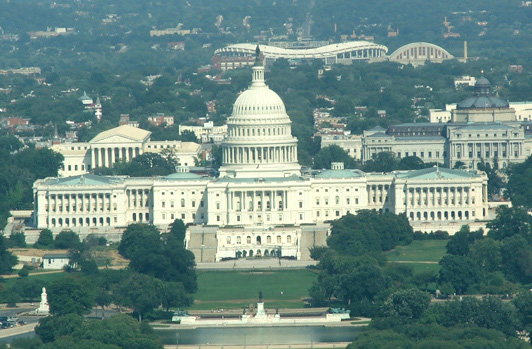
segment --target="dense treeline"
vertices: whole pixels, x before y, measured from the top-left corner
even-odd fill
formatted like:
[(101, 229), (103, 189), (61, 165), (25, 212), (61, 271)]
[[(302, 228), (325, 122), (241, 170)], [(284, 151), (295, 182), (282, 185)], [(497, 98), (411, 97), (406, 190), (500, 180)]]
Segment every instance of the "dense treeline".
[(33, 209), (33, 196), (32, 187), (35, 180), (48, 177), (57, 176), (59, 168), (63, 165), (63, 156), (49, 149), (24, 148), (18, 139), (11, 135), (7, 134), (0, 135), (0, 161), (2, 165), (0, 168), (0, 227), (4, 227), (10, 210), (15, 209)]
[[(415, 273), (408, 264), (388, 263), (381, 252), (390, 250), (401, 244), (409, 244), (414, 236), (418, 239), (432, 238), (436, 239), (449, 238), (445, 231), (432, 234), (413, 233), (404, 215), (380, 214), (374, 211), (360, 211), (357, 216), (347, 215), (332, 223), (332, 230), (326, 247), (311, 249), (311, 256), (318, 261), (318, 280), (309, 291), (314, 305), (329, 305), (349, 309), (352, 316), (365, 316), (373, 318), (371, 323), (350, 347), (357, 348), (390, 346), (395, 347), (468, 347), (488, 346), (506, 348), (521, 348), (527, 345), (518, 339), (518, 333), (530, 333), (532, 321), (529, 315), (532, 308), (532, 294), (529, 290), (531, 282), (532, 248), (530, 244), (532, 221), (525, 209), (504, 207), (499, 209), (497, 218), (488, 224), (489, 232), (486, 236), (483, 231), (470, 231), (466, 225), (448, 240), (447, 252), (441, 260), (439, 272), (424, 271)], [(464, 296), (430, 306), (432, 296), (428, 293), (429, 289), (447, 297), (457, 294), (492, 294), (493, 296), (481, 298)], [(495, 295), (515, 296), (511, 302), (505, 302)]]
[[(93, 251), (106, 242), (92, 235), (81, 243), (75, 233), (63, 232), (50, 241), (49, 231), (42, 231), (37, 245), (43, 247), (69, 248), (71, 256), (70, 264), (64, 268), (70, 273), (65, 277), (49, 283), (23, 276), (7, 289), (0, 283), (0, 302), (6, 302), (13, 305), (21, 301), (35, 301), (39, 299), (42, 287), (47, 286), (51, 316), (41, 320), (36, 329), (37, 338), (29, 340), (14, 341), (11, 347), (53, 348), (80, 347), (117, 348), (161, 348), (161, 343), (154, 335), (150, 326), (142, 320), (160, 318), (169, 319), (171, 315), (170, 308), (189, 306), (193, 301), (192, 295), (197, 288), (194, 257), (192, 253), (184, 248), (186, 228), (181, 220), (175, 220), (168, 233), (162, 234), (152, 225), (144, 224), (134, 224), (127, 227), (118, 249), (119, 253), (130, 261), (129, 268), (124, 270), (99, 269)], [(102, 308), (98, 315), (105, 319), (105, 310), (112, 304), (134, 310), (132, 316), (119, 315), (103, 320), (87, 320), (83, 318), (96, 307)], [(4, 238), (0, 235), (0, 252)], [(160, 307), (164, 310), (154, 310)]]

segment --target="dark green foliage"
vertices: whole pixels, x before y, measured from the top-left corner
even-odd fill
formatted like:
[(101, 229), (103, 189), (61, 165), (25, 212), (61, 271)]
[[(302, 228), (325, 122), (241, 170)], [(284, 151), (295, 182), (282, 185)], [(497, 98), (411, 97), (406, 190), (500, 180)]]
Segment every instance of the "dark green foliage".
[(532, 183), (532, 156), (529, 156), (525, 162), (521, 164), (517, 164), (511, 167), (506, 191), (510, 198), (514, 206), (523, 206), (527, 208), (532, 208), (532, 186), (529, 184)]
[(12, 233), (9, 238), (9, 243), (10, 247), (14, 247), (15, 248), (17, 247), (22, 248), (26, 247), (25, 234), (22, 232), (15, 233), (17, 232), (13, 233)]
[(152, 225), (141, 223), (129, 225), (122, 235), (121, 241), (118, 247), (118, 252), (124, 257), (130, 259), (136, 252), (151, 248), (158, 245), (160, 240), (160, 234), (156, 227)]
[(384, 302), (381, 307), (380, 312), (381, 316), (390, 318), (409, 319), (418, 319), (423, 314), (430, 304), (430, 295), (417, 289), (406, 289), (408, 290), (403, 290), (392, 293)]
[(512, 302), (515, 307), (517, 311), (517, 319), (519, 322), (520, 327), (531, 333), (532, 327), (532, 293), (528, 290), (522, 290)]
[(24, 267), (19, 270), (18, 275), (19, 276), (22, 278), (26, 278), (29, 274), (29, 270), (26, 268)]
[(331, 145), (327, 147), (321, 148), (315, 156), (313, 168), (318, 169), (331, 169), (331, 162), (340, 162), (344, 163), (344, 168), (349, 169), (354, 169), (356, 164), (355, 161), (345, 150), (340, 147), (336, 145)]
[(182, 132), (181, 136), (181, 140), (184, 142), (192, 142), (199, 143), (199, 142), (194, 132), (186, 130)]
[(469, 287), (478, 283), (481, 277), (481, 272), (477, 265), (468, 257), (456, 255), (445, 255), (440, 262), (441, 268), (438, 278), (439, 285), (447, 284), (451, 285), (456, 293), (461, 294), (466, 293)]
[(142, 315), (152, 310), (160, 304), (161, 304), (161, 293), (163, 282), (150, 276), (136, 273), (132, 273), (114, 287), (113, 292), (119, 303), (125, 306), (130, 307), (138, 314), (139, 322), (142, 320)]
[(408, 221), (404, 215), (396, 215), (389, 213), (380, 214), (375, 211), (363, 210), (354, 215), (349, 214), (332, 223), (332, 233), (328, 240), (328, 246), (341, 253), (357, 256), (373, 251), (387, 251), (400, 244), (403, 245), (409, 244), (412, 240), (413, 231)]
[[(125, 231), (118, 249), (119, 253), (126, 258), (130, 259), (130, 268), (137, 272), (150, 275), (162, 280), (181, 282), (189, 293), (195, 292), (197, 288), (194, 257), (192, 252), (184, 248), (183, 241), (180, 241), (180, 236), (170, 235), (164, 242), (159, 232), (154, 226), (145, 224), (131, 224)], [(182, 226), (180, 229), (178, 223), (177, 227), (178, 232), (182, 235)]]
[(393, 153), (389, 152), (381, 152), (375, 155), (374, 155), (372, 159), (368, 160), (364, 165), (363, 170), (366, 172), (390, 172), (396, 170), (398, 167), (398, 161)]
[(35, 328), (35, 332), (41, 339), (45, 343), (53, 342), (53, 341), (62, 336), (67, 336), (71, 334), (82, 326), (83, 319), (81, 315), (75, 314), (66, 314), (63, 316), (51, 316), (44, 318), (39, 321), (39, 325)]
[[(31, 278), (24, 278), (16, 281), (14, 287), (10, 289), (10, 292), (15, 292), (19, 294), (23, 300), (29, 301), (31, 302), (35, 301), (40, 300), (40, 296), (42, 291), (42, 287), (47, 285), (42, 281), (37, 279)], [(26, 269), (26, 267), (20, 270)]]
[(482, 328), (472, 325), (464, 325), (449, 327), (433, 324), (428, 325), (416, 324), (395, 327), (391, 326), (382, 329), (371, 327), (361, 333), (354, 342), (347, 347), (348, 349), (387, 348), (446, 348), (450, 349), (455, 348), (499, 348), (503, 349), (528, 348), (527, 344), (514, 338), (509, 338), (501, 332), (495, 330)]
[(511, 304), (503, 302), (499, 297), (487, 297), (480, 300), (473, 297), (462, 297), (462, 300), (455, 300), (451, 301), (431, 307), (427, 314), (427, 319), (435, 319), (435, 322), (447, 327), (459, 325), (474, 324), (482, 328), (493, 329), (503, 332), (506, 336), (516, 336), (516, 332), (520, 327), (515, 316), (515, 308)]
[(58, 249), (70, 249), (75, 247), (79, 245), (80, 243), (79, 235), (70, 230), (62, 230), (55, 238), (54, 247)]
[(428, 233), (419, 231), (414, 231), (413, 236), (413, 240), (445, 240), (449, 239), (449, 235), (447, 231), (436, 230), (438, 231)]
[(505, 276), (511, 281), (527, 284), (532, 282), (532, 245), (525, 239), (521, 236), (516, 236), (505, 239), (501, 248), (502, 264), (502, 270)]
[(425, 165), (425, 164), (419, 157), (415, 156), (409, 156), (401, 159), (398, 164), (397, 169), (402, 170), (415, 170), (422, 169), (428, 166)]
[(494, 159), (495, 163), (493, 168), (490, 163), (481, 163), (478, 165), (478, 169), (485, 172), (488, 177), (488, 193), (491, 195), (501, 195), (501, 190), (505, 187), (505, 183), (503, 180), (503, 175), (498, 173), (498, 166), (497, 159)]
[(90, 320), (83, 322), (81, 317), (73, 315), (68, 315), (60, 317), (54, 316), (41, 320), (36, 332), (46, 344), (45, 348), (59, 348), (63, 349), (80, 348), (85, 349), (100, 348), (104, 349), (125, 348), (141, 349), (145, 348), (149, 349), (162, 348), (162, 345), (153, 332), (148, 331), (145, 326), (141, 325), (131, 317), (123, 314), (119, 314), (107, 319), (101, 320)]
[(502, 240), (506, 238), (518, 235), (525, 239), (530, 243), (532, 243), (532, 216), (528, 214), (525, 209), (516, 207), (509, 208), (502, 205), (497, 211), (497, 217), (487, 224), (489, 231), (488, 236), (496, 240)]
[(50, 249), (54, 247), (54, 240), (52, 231), (48, 229), (43, 229), (40, 233), (38, 239), (34, 245), (34, 248)]
[(481, 229), (471, 233), (468, 225), (463, 225), (459, 231), (452, 236), (446, 247), (448, 254), (463, 256), (468, 255), (469, 251), (469, 247), (475, 240), (482, 239), (483, 235), (483, 230)]
[(75, 314), (82, 315), (88, 313), (94, 304), (94, 297), (93, 290), (88, 280), (85, 280), (73, 277), (66, 277), (55, 281), (48, 287), (48, 298), (50, 306), (50, 310), (51, 314), (60, 316), (68, 314)]
[(176, 219), (170, 226), (171, 228), (167, 238), (170, 239), (174, 239), (179, 242), (184, 243), (184, 241), (186, 233), (186, 227), (184, 223), (181, 219)]
[(8, 240), (2, 235), (0, 235), (0, 274), (6, 274), (6, 273), (11, 271), (13, 267), (17, 264), (17, 257), (12, 254), (12, 253), (8, 251)]

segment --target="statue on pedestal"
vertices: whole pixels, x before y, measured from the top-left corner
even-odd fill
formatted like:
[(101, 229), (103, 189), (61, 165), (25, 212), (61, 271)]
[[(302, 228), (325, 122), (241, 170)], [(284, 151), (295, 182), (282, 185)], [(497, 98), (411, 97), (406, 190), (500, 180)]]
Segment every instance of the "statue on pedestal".
[(35, 313), (44, 315), (48, 315), (50, 311), (49, 304), (47, 299), (47, 295), (45, 287), (42, 288), (41, 299), (40, 304), (38, 309), (36, 309)]

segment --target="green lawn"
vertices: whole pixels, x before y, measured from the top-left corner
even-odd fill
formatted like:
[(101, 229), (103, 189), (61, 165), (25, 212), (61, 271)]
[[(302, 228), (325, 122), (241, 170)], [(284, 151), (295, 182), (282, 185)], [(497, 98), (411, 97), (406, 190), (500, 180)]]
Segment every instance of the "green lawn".
[(388, 261), (414, 261), (419, 262), (423, 261), (428, 262), (439, 262), (446, 252), (446, 246), (449, 240), (427, 240), (421, 241), (417, 240), (406, 246), (397, 246), (394, 250), (386, 252), (385, 255)]
[(237, 308), (257, 301), (259, 291), (263, 291), (263, 297), (270, 307), (301, 307), (305, 305), (302, 299), (308, 297), (308, 290), (318, 275), (313, 272), (302, 268), (302, 270), (270, 271), (198, 271), (198, 291), (194, 298), (198, 301), (192, 309), (231, 308)]
[[(47, 284), (49, 284), (55, 280), (62, 278), (66, 276), (66, 273), (62, 271), (55, 273), (43, 274), (35, 275), (29, 274), (28, 278), (36, 280), (41, 280), (45, 282)], [(18, 277), (16, 278), (8, 278), (3, 280), (2, 282), (6, 287), (10, 287), (12, 285), (16, 283), (17, 279), (19, 279)]]

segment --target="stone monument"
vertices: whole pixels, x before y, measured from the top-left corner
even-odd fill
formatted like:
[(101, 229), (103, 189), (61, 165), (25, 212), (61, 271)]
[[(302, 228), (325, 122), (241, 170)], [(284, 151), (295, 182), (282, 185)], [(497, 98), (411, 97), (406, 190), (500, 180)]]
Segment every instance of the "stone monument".
[(35, 313), (41, 315), (48, 315), (50, 311), (49, 304), (47, 299), (47, 295), (45, 287), (42, 288), (42, 289), (40, 305), (38, 309), (35, 310)]
[(257, 311), (255, 317), (255, 319), (263, 319), (267, 317), (266, 313), (264, 309), (263, 294), (261, 290), (259, 293), (259, 301), (257, 304)]

